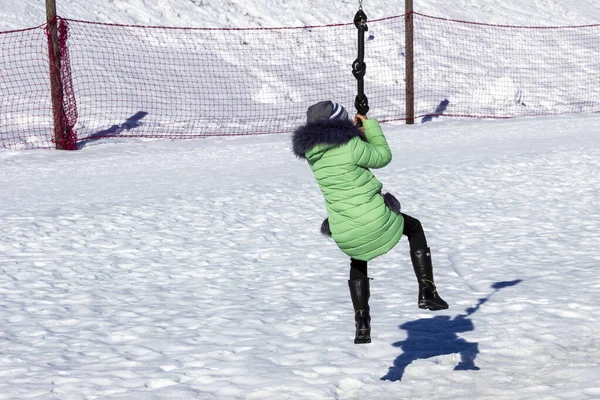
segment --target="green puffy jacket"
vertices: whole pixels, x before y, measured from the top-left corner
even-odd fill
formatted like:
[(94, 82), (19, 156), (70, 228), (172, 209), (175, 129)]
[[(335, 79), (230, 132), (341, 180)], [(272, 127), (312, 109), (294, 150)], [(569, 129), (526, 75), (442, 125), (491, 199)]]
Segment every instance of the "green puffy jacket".
[(353, 258), (368, 261), (387, 252), (397, 244), (403, 232), (404, 220), (398, 209), (393, 211), (388, 207), (381, 192), (382, 185), (369, 170), (386, 166), (392, 160), (392, 154), (377, 120), (368, 118), (364, 123), (364, 134), (348, 120), (321, 120), (312, 122), (297, 128), (293, 135), (293, 150), (296, 155), (307, 160), (316, 178), (325, 200), (331, 235), (338, 246), (344, 253)]

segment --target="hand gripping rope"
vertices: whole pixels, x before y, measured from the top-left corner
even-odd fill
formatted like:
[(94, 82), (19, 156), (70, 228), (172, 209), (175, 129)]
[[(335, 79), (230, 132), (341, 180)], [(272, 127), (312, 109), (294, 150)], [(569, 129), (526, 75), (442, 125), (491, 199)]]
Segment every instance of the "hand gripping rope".
[(358, 56), (352, 65), (354, 77), (357, 79), (357, 85), (358, 93), (355, 99), (355, 107), (358, 113), (365, 116), (369, 110), (368, 100), (364, 92), (364, 83), (363, 78), (366, 72), (366, 65), (364, 62), (364, 32), (368, 31), (367, 21), (367, 17), (362, 9), (362, 0), (359, 0), (359, 9), (354, 18), (354, 23), (358, 30)]

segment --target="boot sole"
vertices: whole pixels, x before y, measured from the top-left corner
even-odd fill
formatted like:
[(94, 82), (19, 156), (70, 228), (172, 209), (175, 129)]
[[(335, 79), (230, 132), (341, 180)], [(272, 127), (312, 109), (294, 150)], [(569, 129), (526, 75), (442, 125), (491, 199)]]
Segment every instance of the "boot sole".
[(446, 305), (442, 305), (429, 301), (423, 301), (418, 303), (418, 308), (423, 309), (427, 309), (431, 311), (435, 311), (448, 309), (449, 307)]
[(354, 341), (355, 344), (362, 344), (371, 343), (371, 341), (370, 332), (366, 330), (359, 330), (356, 334)]

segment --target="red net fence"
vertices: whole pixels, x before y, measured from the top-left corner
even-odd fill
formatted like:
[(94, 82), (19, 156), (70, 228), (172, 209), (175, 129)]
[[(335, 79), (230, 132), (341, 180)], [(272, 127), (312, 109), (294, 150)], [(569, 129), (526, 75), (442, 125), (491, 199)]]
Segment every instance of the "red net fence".
[(593, 112), (600, 112), (600, 24), (584, 26), (562, 27), (523, 27), (491, 25), (447, 20), (416, 14), (414, 23), (415, 63), (415, 112), (420, 115), (429, 114), (437, 99), (444, 98), (450, 100), (444, 114), (465, 117), (503, 118)]
[[(128, 26), (96, 23), (59, 18), (58, 28), (59, 56), (49, 57), (48, 26), (0, 33), (0, 149), (55, 148), (57, 141), (64, 148), (75, 148), (90, 140), (109, 137), (167, 138), (174, 139), (212, 136), (265, 134), (290, 132), (304, 122), (307, 107), (318, 101), (330, 99), (340, 102), (352, 113), (357, 85), (350, 66), (357, 56), (357, 30), (354, 24), (291, 28), (210, 29)], [(569, 27), (521, 27), (490, 25), (442, 19), (414, 13), (414, 73), (415, 117), (425, 120), (434, 116), (497, 118), (600, 112), (600, 25)], [(405, 120), (405, 16), (398, 16), (368, 22), (365, 47), (366, 73), (364, 83), (370, 106), (369, 116), (384, 121)], [(51, 74), (60, 84), (60, 108), (53, 108)], [(59, 136), (55, 136), (54, 115), (60, 116)]]

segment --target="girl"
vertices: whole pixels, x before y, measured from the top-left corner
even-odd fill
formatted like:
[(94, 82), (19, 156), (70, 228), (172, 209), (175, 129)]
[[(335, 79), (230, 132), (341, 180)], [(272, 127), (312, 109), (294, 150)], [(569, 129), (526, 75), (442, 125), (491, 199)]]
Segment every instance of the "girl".
[[(328, 216), (321, 228), (322, 233), (330, 235), (342, 251), (350, 257), (350, 276), (348, 282), (355, 315), (355, 343), (370, 343), (370, 311), (368, 302), (370, 294), (367, 266), (368, 261), (391, 250), (404, 234), (408, 237), (412, 263), (419, 284), (418, 307), (435, 311), (449, 308), (447, 304), (438, 294), (434, 283), (430, 253), (422, 226), (418, 220), (400, 212), (400, 203), (389, 193), (381, 194), (382, 185), (369, 170), (383, 167), (390, 163), (392, 154), (377, 120), (357, 114), (352, 122), (348, 117), (347, 111), (340, 105), (332, 101), (322, 101), (309, 107), (307, 113), (307, 123), (297, 128), (292, 137), (293, 152), (297, 157), (307, 159), (324, 197)], [(355, 126), (360, 122), (361, 128)]]

